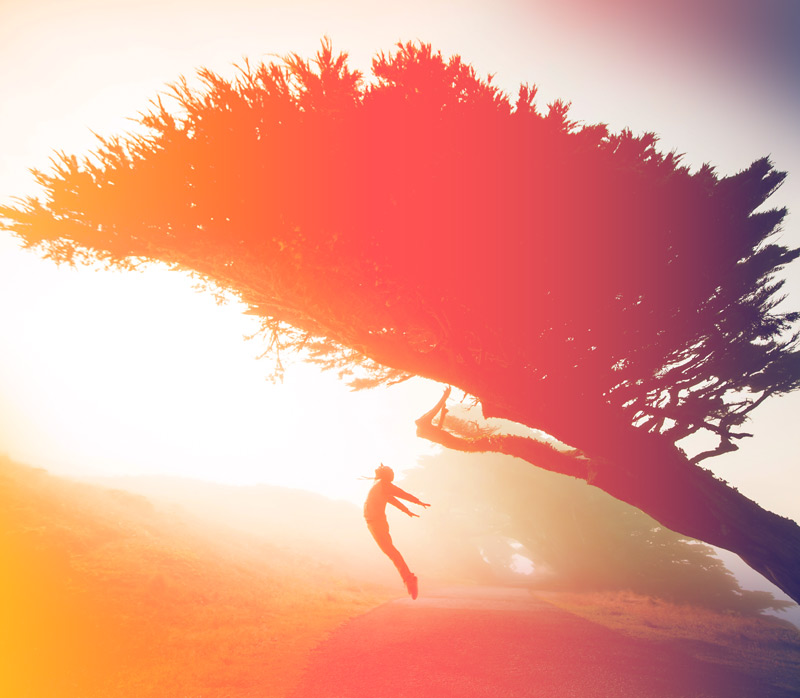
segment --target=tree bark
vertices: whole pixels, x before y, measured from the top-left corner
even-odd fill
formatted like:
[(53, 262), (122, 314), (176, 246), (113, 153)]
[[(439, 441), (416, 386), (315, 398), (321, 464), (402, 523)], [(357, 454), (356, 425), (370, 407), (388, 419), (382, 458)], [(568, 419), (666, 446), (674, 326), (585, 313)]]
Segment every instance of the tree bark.
[(676, 447), (666, 448), (654, 438), (632, 438), (630, 433), (608, 457), (590, 459), (580, 451), (563, 451), (531, 438), (507, 435), (466, 437), (446, 431), (443, 424), (434, 425), (433, 418), (444, 406), (448, 391), (435, 407), (417, 420), (417, 435), (451, 449), (469, 452), (493, 452), (514, 456), (544, 469), (578, 478), (643, 511), (671, 530), (736, 553), (750, 566), (796, 601), (800, 603), (800, 527), (793, 521), (767, 511), (709, 472), (696, 466)]

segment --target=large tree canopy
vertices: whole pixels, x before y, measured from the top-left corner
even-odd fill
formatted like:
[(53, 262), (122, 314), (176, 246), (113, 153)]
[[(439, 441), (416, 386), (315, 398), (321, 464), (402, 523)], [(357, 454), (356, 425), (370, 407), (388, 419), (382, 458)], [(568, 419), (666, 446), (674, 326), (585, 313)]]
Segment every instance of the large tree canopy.
[[(312, 62), (294, 55), (271, 64), (243, 65), (232, 81), (202, 69), (197, 88), (182, 80), (171, 88), (172, 103), (158, 98), (132, 135), (105, 140), (87, 157), (60, 155), (51, 172), (36, 174), (43, 193), (1, 210), (5, 227), (58, 261), (100, 260), (127, 268), (152, 260), (195, 272), (219, 287), (235, 293), (261, 317), (274, 349), (304, 347), (310, 357), (346, 370), (361, 366), (357, 386), (419, 375), (457, 386), (480, 400), (484, 413), (544, 431), (573, 449), (556, 451), (527, 436), (463, 435), (434, 424), (429, 413), (417, 423), (419, 434), (458, 449), (508, 452), (539, 466), (579, 477), (644, 510), (672, 530), (733, 550), (795, 598), (800, 600), (800, 526), (765, 511), (697, 465), (706, 457), (734, 449), (748, 414), (765, 399), (800, 386), (800, 355), (792, 328), (799, 315), (779, 311), (777, 272), (799, 254), (771, 240), (786, 213), (761, 207), (785, 177), (765, 158), (732, 176), (718, 176), (710, 165), (693, 172), (675, 154), (660, 153), (654, 134), (611, 133), (605, 126), (574, 123), (562, 101), (538, 111), (535, 87), (522, 86), (513, 100), (457, 57), (446, 59), (426, 45), (406, 44), (375, 58), (367, 81), (326, 43)], [(701, 430), (715, 436), (718, 446), (692, 457), (677, 442)]]

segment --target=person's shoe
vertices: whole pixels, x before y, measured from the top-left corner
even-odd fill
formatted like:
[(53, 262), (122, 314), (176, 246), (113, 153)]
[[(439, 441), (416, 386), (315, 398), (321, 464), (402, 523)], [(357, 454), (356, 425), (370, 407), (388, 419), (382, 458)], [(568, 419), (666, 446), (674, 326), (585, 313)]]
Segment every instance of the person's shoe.
[(417, 576), (413, 574), (405, 580), (405, 584), (408, 592), (413, 600), (416, 600), (418, 595), (418, 580)]

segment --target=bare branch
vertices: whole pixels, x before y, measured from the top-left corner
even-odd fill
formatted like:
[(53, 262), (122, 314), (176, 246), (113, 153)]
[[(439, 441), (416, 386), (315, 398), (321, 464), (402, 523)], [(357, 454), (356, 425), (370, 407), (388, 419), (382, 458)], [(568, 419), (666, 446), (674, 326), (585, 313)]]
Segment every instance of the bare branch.
[[(703, 460), (721, 455), (738, 450), (739, 447), (729, 439), (723, 439), (715, 449), (704, 451), (691, 458), (689, 462), (695, 466)], [(731, 435), (738, 437), (750, 435), (740, 435)]]

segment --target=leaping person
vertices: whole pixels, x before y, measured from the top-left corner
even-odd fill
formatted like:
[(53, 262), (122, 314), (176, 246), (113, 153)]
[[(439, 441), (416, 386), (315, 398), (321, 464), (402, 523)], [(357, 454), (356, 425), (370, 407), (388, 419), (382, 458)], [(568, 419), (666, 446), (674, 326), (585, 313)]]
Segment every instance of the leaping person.
[(416, 599), (418, 595), (418, 579), (411, 571), (400, 553), (394, 545), (391, 538), (385, 510), (386, 504), (390, 503), (411, 517), (418, 517), (418, 515), (409, 510), (398, 498), (406, 500), (426, 508), (431, 505), (421, 501), (416, 497), (393, 484), (394, 473), (392, 469), (382, 464), (375, 471), (375, 483), (369, 491), (364, 507), (364, 515), (369, 531), (382, 551), (388, 556), (399, 572), (412, 599)]

